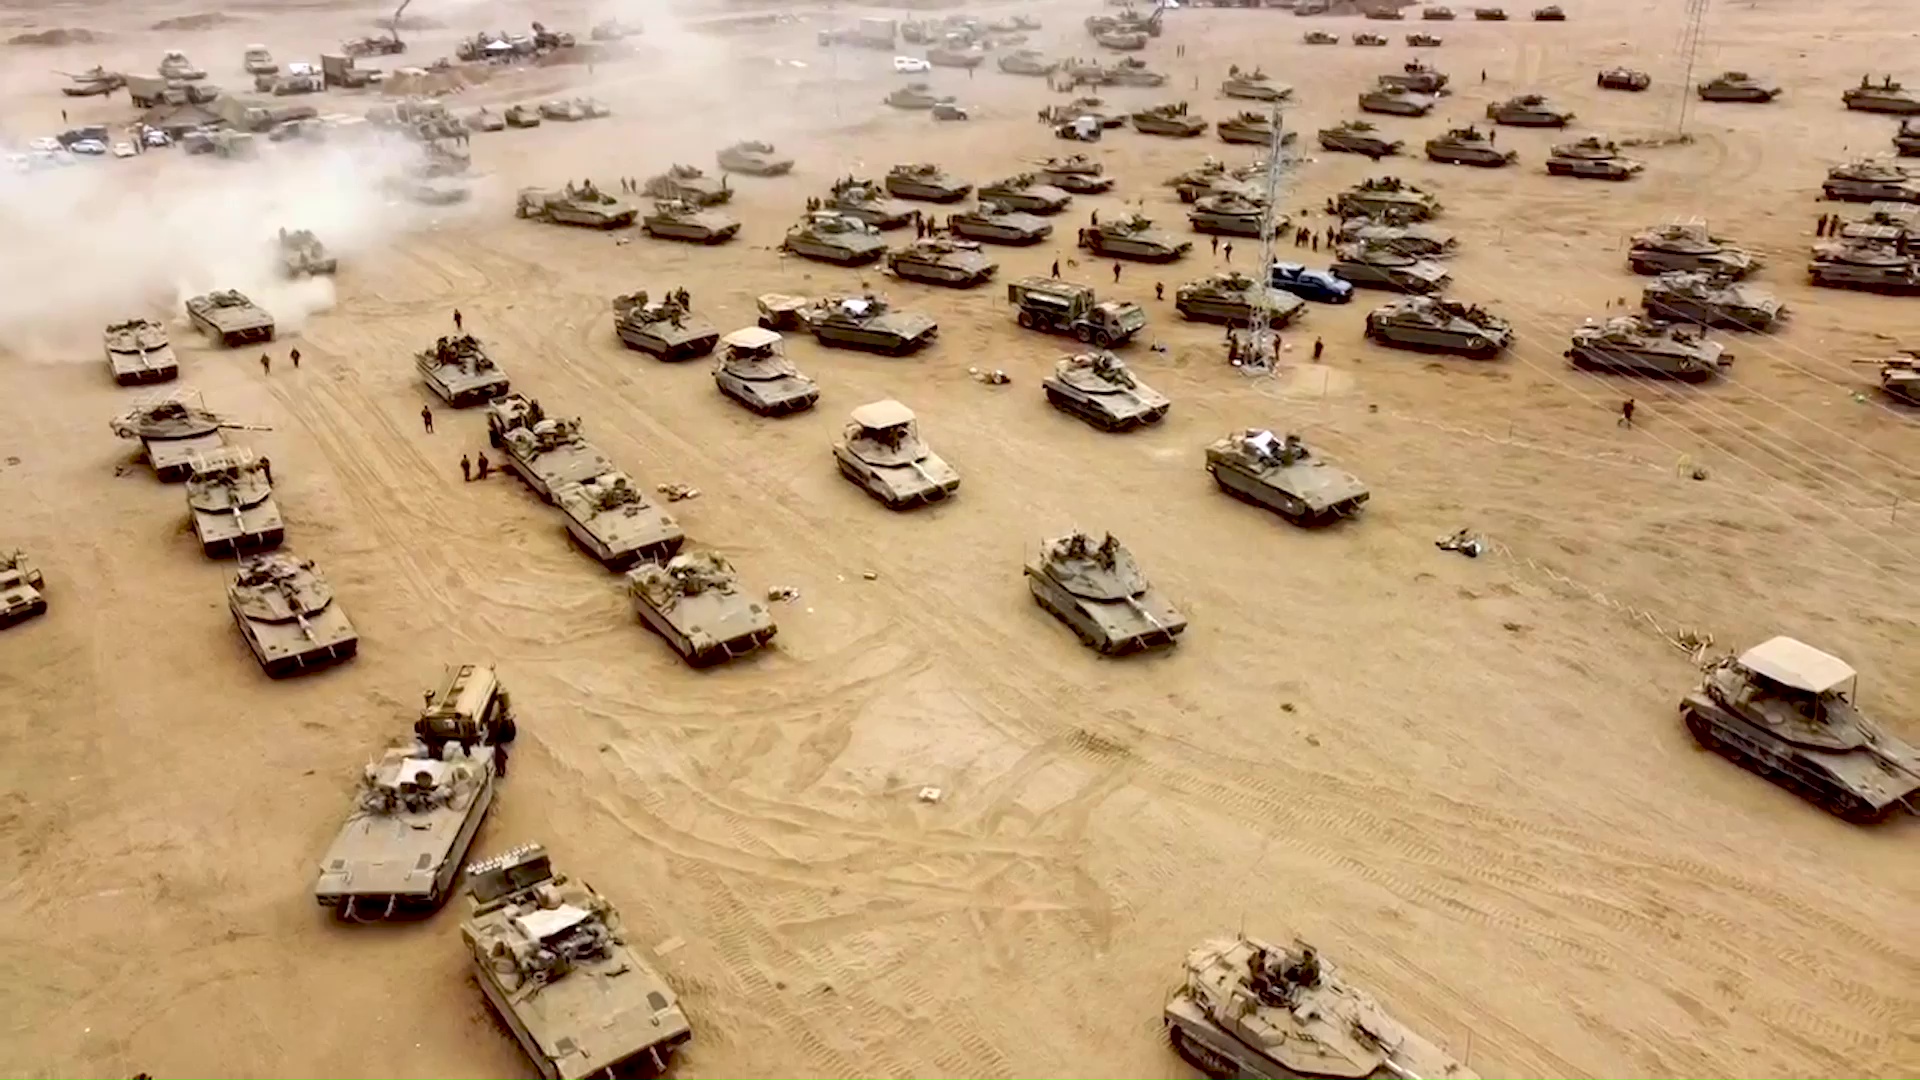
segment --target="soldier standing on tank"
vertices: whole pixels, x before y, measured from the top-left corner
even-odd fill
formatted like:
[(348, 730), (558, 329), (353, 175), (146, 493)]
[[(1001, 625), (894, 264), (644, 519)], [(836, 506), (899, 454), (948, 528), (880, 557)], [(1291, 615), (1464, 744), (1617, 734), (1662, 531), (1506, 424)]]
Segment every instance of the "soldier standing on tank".
[(434, 434), (433, 416), (430, 405), (423, 404), (421, 412), (424, 429), (427, 434)]
[(271, 462), (268, 457), (263, 456), (259, 458), (258, 463), (265, 481), (270, 487), (272, 483), (272, 471)]
[(463, 477), (463, 482), (470, 482), (472, 479), (472, 464), (470, 458), (464, 453), (460, 460), (460, 466)]
[(263, 352), (260, 357), (260, 361), (264, 374), (270, 374), (270, 366), (271, 364), (270, 357), (267, 353)]

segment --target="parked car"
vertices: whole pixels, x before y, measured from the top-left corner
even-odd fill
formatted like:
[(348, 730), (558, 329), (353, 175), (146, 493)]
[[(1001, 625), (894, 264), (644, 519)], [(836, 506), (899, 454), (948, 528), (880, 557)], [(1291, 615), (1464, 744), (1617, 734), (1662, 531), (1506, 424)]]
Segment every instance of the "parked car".
[(1354, 285), (1331, 271), (1312, 269), (1300, 264), (1277, 262), (1271, 268), (1270, 282), (1273, 287), (1293, 294), (1305, 300), (1322, 303), (1343, 304), (1352, 301)]
[(893, 60), (893, 67), (896, 72), (906, 74), (925, 73), (931, 71), (931, 64), (926, 59), (908, 56), (896, 56)]

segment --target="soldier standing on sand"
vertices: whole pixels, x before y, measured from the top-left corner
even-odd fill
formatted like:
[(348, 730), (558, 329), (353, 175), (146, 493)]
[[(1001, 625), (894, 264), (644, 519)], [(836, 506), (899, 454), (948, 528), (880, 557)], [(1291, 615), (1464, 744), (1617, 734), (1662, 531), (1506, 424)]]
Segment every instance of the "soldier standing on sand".
[(472, 468), (472, 464), (470, 458), (464, 453), (460, 460), (460, 466), (463, 478), (463, 482), (470, 482), (472, 478), (471, 472)]
[(1113, 279), (1116, 284), (1120, 281), (1122, 270), (1122, 265), (1116, 261), (1113, 267)]
[(423, 404), (421, 412), (425, 433), (430, 434), (434, 433), (433, 415), (429, 404)]
[(1156, 301), (1164, 301), (1164, 283), (1160, 282), (1155, 282), (1155, 295)]
[(290, 359), (295, 369), (299, 369), (301, 354), (297, 347), (290, 349)]
[(463, 331), (463, 316), (460, 310), (456, 308), (453, 312), (453, 321), (457, 332)]
[(1216, 258), (1219, 254), (1220, 242), (1218, 235), (1211, 237), (1212, 251)]
[(1620, 426), (1631, 428), (1633, 424), (1633, 419), (1637, 404), (1633, 398), (1628, 398), (1621, 404), (1621, 415)]
[(1229, 241), (1223, 247), (1225, 260), (1230, 264), (1231, 262), (1233, 246)]
[(267, 353), (263, 352), (260, 357), (260, 361), (264, 374), (270, 374), (270, 357)]
[(477, 455), (476, 472), (476, 479), (483, 480), (489, 478), (492, 468), (491, 463), (483, 451)]
[(1317, 337), (1314, 344), (1312, 357), (1315, 362), (1319, 361), (1322, 357), (1324, 350), (1324, 343), (1323, 339)]
[(1061, 277), (1061, 273), (1059, 259), (1053, 261), (1051, 269), (1051, 277), (1057, 279)]

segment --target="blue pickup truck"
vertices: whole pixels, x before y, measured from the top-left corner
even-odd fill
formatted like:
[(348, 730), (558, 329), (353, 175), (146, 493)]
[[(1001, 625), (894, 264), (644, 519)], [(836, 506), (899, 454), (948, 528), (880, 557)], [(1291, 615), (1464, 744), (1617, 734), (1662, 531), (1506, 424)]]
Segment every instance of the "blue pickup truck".
[(1272, 265), (1270, 284), (1275, 288), (1289, 292), (1305, 300), (1324, 303), (1343, 304), (1351, 301), (1354, 289), (1353, 283), (1329, 271), (1312, 269), (1300, 264), (1277, 262)]

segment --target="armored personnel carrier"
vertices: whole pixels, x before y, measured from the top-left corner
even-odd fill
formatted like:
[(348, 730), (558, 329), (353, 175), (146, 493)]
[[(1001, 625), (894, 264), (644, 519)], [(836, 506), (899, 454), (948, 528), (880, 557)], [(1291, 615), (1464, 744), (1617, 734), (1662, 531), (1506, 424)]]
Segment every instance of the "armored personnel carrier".
[(769, 642), (778, 631), (767, 607), (740, 594), (732, 565), (715, 551), (681, 553), (664, 565), (644, 564), (627, 573), (627, 592), (638, 616), (662, 637), (690, 664), (699, 668), (747, 654)]
[(566, 528), (578, 543), (605, 565), (619, 570), (639, 560), (657, 562), (666, 560), (679, 550), (686, 536), (673, 517), (649, 501), (627, 473), (616, 470), (575, 483), (565, 484), (555, 490), (553, 501), (565, 515)]
[(1338, 36), (1327, 31), (1313, 30), (1303, 34), (1303, 43), (1310, 45), (1336, 45), (1340, 42)]
[(1508, 16), (1504, 9), (1499, 7), (1476, 7), (1473, 12), (1476, 21), (1506, 21)]
[(1080, 154), (1073, 154), (1063, 157), (1050, 157), (1041, 162), (1035, 175), (1041, 182), (1074, 194), (1099, 194), (1111, 190), (1115, 184), (1115, 178), (1106, 174), (1102, 163)]
[(117, 437), (141, 440), (144, 455), (160, 480), (169, 482), (185, 480), (192, 472), (195, 462), (227, 445), (222, 429), (251, 427), (221, 417), (206, 409), (195, 394), (183, 392), (148, 401), (111, 421), (110, 428)]
[(1808, 269), (1810, 283), (1818, 286), (1902, 295), (1920, 294), (1920, 258), (1903, 254), (1895, 249), (1878, 245), (1845, 241), (1816, 247)]
[(653, 211), (641, 219), (642, 228), (651, 237), (711, 245), (723, 243), (735, 237), (740, 229), (740, 223), (725, 212), (702, 208), (681, 200), (656, 200)]
[(1866, 202), (1878, 201), (1920, 203), (1920, 180), (1905, 170), (1884, 160), (1861, 159), (1830, 168), (1823, 184), (1823, 192), (1826, 198), (1837, 201)]
[(268, 342), (274, 339), (275, 325), (273, 317), (243, 294), (234, 290), (224, 290), (193, 297), (186, 301), (186, 309), (192, 325), (213, 340), (227, 347)]
[(720, 334), (711, 322), (694, 314), (682, 300), (680, 292), (670, 292), (657, 301), (651, 301), (645, 291), (615, 297), (612, 302), (616, 331), (623, 344), (630, 348), (649, 353), (664, 361), (679, 361), (706, 355), (712, 351)]
[[(1127, 118), (1124, 113), (1103, 112), (1104, 101), (1096, 97), (1080, 97), (1064, 105), (1051, 105), (1039, 111), (1039, 118), (1050, 124), (1069, 124), (1084, 119), (1093, 121), (1102, 129), (1118, 128), (1126, 124)], [(1098, 78), (1102, 82), (1106, 81), (1104, 73)]]
[(1451, 234), (1428, 225), (1418, 224), (1397, 224), (1364, 216), (1343, 219), (1336, 234), (1340, 242), (1362, 244), (1370, 247), (1386, 249), (1420, 257), (1439, 258), (1452, 254), (1458, 245), (1457, 239)]
[(910, 82), (892, 91), (883, 99), (884, 103), (895, 108), (911, 110), (930, 110), (936, 105), (944, 103), (953, 103), (956, 99), (950, 95), (935, 95), (926, 82)]
[(1389, 302), (1368, 314), (1365, 333), (1368, 339), (1380, 344), (1398, 348), (1465, 355), (1483, 359), (1491, 358), (1512, 341), (1511, 324), (1479, 307), (1427, 296), (1412, 296)]
[(1894, 136), (1894, 145), (1897, 154), (1901, 156), (1920, 156), (1920, 121), (1905, 120)]
[(1623, 181), (1631, 178), (1644, 170), (1644, 163), (1621, 155), (1613, 142), (1600, 136), (1586, 136), (1576, 142), (1552, 145), (1545, 169), (1551, 175)]
[(296, 277), (335, 273), (338, 261), (312, 231), (303, 229), (293, 230), (280, 229), (279, 244), (283, 269), (290, 277)]
[(1025, 565), (1025, 575), (1036, 603), (1067, 625), (1083, 643), (1105, 655), (1116, 655), (1173, 643), (1186, 627), (1186, 619), (1155, 591), (1130, 554), (1110, 533), (1097, 543), (1089, 534), (1077, 532), (1043, 542), (1037, 557)]
[[(1274, 136), (1274, 130), (1269, 117), (1256, 112), (1246, 111), (1216, 123), (1216, 132), (1221, 141), (1231, 144), (1245, 144), (1270, 146)], [(1286, 131), (1282, 139), (1293, 134)]]
[(206, 78), (207, 72), (193, 64), (181, 50), (169, 50), (164, 53), (157, 70), (160, 77), (167, 80), (194, 81)]
[(167, 332), (162, 324), (143, 317), (108, 325), (103, 334), (106, 359), (118, 385), (146, 384), (171, 380), (178, 376), (178, 364)]
[(997, 263), (983, 253), (978, 243), (936, 237), (918, 241), (907, 247), (890, 252), (887, 257), (888, 268), (899, 277), (925, 283), (965, 288), (985, 283), (997, 270)]
[(1016, 323), (1023, 328), (1055, 333), (1070, 333), (1082, 342), (1094, 344), (1103, 349), (1122, 345), (1145, 327), (1145, 310), (1131, 301), (1100, 301), (1092, 287), (1056, 278), (1035, 276), (1008, 283), (1008, 301), (1016, 308)]
[(730, 333), (721, 340), (721, 357), (715, 366), (714, 377), (720, 391), (760, 415), (784, 415), (809, 409), (818, 401), (819, 393), (817, 383), (800, 372), (783, 353), (781, 334), (759, 327), (748, 327)]
[(1264, 198), (1264, 188), (1239, 178), (1236, 171), (1229, 171), (1224, 164), (1210, 158), (1201, 166), (1181, 172), (1168, 179), (1165, 184), (1174, 188), (1181, 202), (1192, 203), (1201, 198), (1216, 194), (1233, 193), (1249, 198)]
[(1365, 31), (1353, 33), (1351, 38), (1353, 45), (1365, 47), (1382, 47), (1388, 45), (1388, 39), (1383, 35)]
[(1426, 95), (1440, 96), (1448, 93), (1449, 76), (1417, 59), (1404, 63), (1400, 72), (1390, 72), (1376, 77), (1377, 86), (1402, 89)]
[(1757, 103), (1772, 102), (1781, 92), (1781, 88), (1770, 81), (1739, 71), (1728, 71), (1697, 85), (1696, 92), (1702, 100), (1720, 102)]
[(932, 318), (913, 312), (894, 310), (882, 298), (867, 295), (858, 297), (831, 298), (821, 301), (802, 312), (802, 322), (822, 345), (857, 349), (894, 355), (905, 355), (930, 344), (937, 335), (937, 324)]
[(1330, 270), (1358, 287), (1394, 290), (1423, 295), (1441, 292), (1451, 282), (1450, 275), (1440, 264), (1390, 248), (1357, 243), (1338, 245)]
[(1370, 178), (1337, 194), (1335, 198), (1335, 209), (1341, 217), (1360, 215), (1390, 215), (1404, 222), (1417, 222), (1432, 219), (1443, 207), (1433, 195), (1396, 177), (1389, 177)]
[(975, 210), (953, 213), (946, 220), (947, 229), (956, 235), (978, 241), (1015, 245), (1036, 244), (1052, 234), (1052, 224), (1039, 216), (1013, 210), (1000, 203), (983, 200)]
[(44, 593), (44, 582), (42, 573), (21, 550), (16, 550), (0, 556), (0, 627), (10, 626), (45, 613), (48, 605)]
[(859, 265), (875, 261), (887, 251), (887, 244), (876, 229), (861, 219), (832, 211), (814, 211), (808, 213), (797, 223), (789, 228), (781, 246), (782, 250), (807, 258), (846, 266)]
[(468, 334), (440, 337), (432, 348), (416, 352), (416, 367), (428, 387), (455, 409), (486, 402), (509, 392), (510, 380), (488, 356), (479, 340)]
[(615, 471), (613, 463), (596, 447), (586, 441), (581, 433), (581, 420), (546, 418), (534, 420), (501, 432), (501, 447), (505, 452), (507, 465), (545, 501), (552, 503), (558, 490)]
[(1643, 289), (1642, 308), (1653, 319), (1694, 323), (1703, 326), (1729, 328), (1764, 332), (1772, 329), (1786, 316), (1785, 306), (1769, 292), (1700, 272), (1675, 271), (1661, 275)]
[(467, 867), (471, 914), (460, 925), (461, 938), (473, 960), (475, 980), (544, 1079), (664, 1073), (673, 1050), (691, 1040), (691, 1029), (671, 987), (622, 933), (617, 910), (588, 884), (553, 872), (548, 854), (536, 844)]
[[(1196, 201), (1189, 215), (1190, 226), (1197, 232), (1211, 234), (1259, 237), (1265, 224), (1267, 208), (1264, 202), (1234, 193), (1203, 197)], [(1290, 220), (1282, 215), (1273, 220), (1274, 231), (1285, 231)]]
[(1353, 514), (1370, 498), (1370, 492), (1358, 479), (1320, 459), (1297, 435), (1288, 434), (1283, 441), (1265, 429), (1249, 429), (1226, 436), (1206, 448), (1206, 468), (1224, 492), (1274, 511), (1296, 525), (1317, 524)]
[(1491, 134), (1479, 132), (1473, 125), (1450, 129), (1441, 135), (1427, 140), (1425, 147), (1428, 158), (1436, 162), (1491, 168), (1504, 167), (1517, 161), (1517, 152), (1499, 150)]
[(1274, 81), (1258, 67), (1250, 72), (1241, 70), (1235, 67), (1221, 86), (1221, 92), (1225, 97), (1267, 102), (1282, 101), (1292, 97), (1292, 86)]
[(1119, 357), (1107, 350), (1064, 357), (1055, 363), (1053, 372), (1042, 380), (1042, 387), (1050, 405), (1105, 431), (1124, 431), (1163, 420), (1170, 407), (1169, 399), (1138, 380)]
[(717, 152), (717, 164), (723, 172), (735, 172), (759, 176), (779, 176), (791, 172), (795, 163), (791, 157), (777, 154), (773, 145), (764, 141), (749, 140), (736, 143)]
[(1637, 92), (1647, 90), (1651, 85), (1651, 76), (1643, 71), (1621, 67), (1616, 67), (1603, 70), (1596, 77), (1597, 87), (1604, 89)]
[(1242, 936), (1202, 941), (1185, 959), (1184, 981), (1165, 1005), (1163, 1021), (1176, 1052), (1209, 1077), (1259, 1077), (1425, 1078), (1429, 1080), (1473, 1080), (1477, 1076), (1432, 1043), (1404, 1027), (1311, 946), (1297, 942), (1294, 951)]
[(1010, 209), (1042, 214), (1059, 213), (1071, 202), (1072, 194), (1056, 186), (1044, 183), (1032, 173), (1022, 173), (988, 184), (981, 185), (977, 190), (978, 200), (995, 202)]
[(1432, 48), (1439, 47), (1444, 43), (1444, 39), (1436, 35), (1425, 32), (1414, 32), (1406, 35), (1404, 40), (1409, 47), (1424, 48)]
[(1048, 59), (1036, 50), (1026, 49), (1020, 49), (1002, 55), (995, 60), (1000, 71), (1011, 74), (1035, 76), (1049, 76), (1059, 67), (1059, 63)]
[(943, 500), (958, 490), (960, 475), (921, 440), (914, 413), (900, 402), (889, 399), (869, 403), (854, 409), (841, 439), (833, 444), (834, 456), (842, 475), (892, 510)]
[(1858, 708), (1858, 673), (1843, 661), (1792, 638), (1774, 637), (1735, 657), (1727, 655), (1706, 669), (1699, 689), (1686, 695), (1678, 708), (1689, 731), (1702, 744), (1849, 821), (1868, 823), (1882, 818), (1920, 794), (1920, 751), (1885, 732)]
[(206, 555), (216, 557), (278, 547), (284, 539), (284, 521), (274, 499), (267, 471), (248, 450), (225, 446), (198, 458), (186, 483), (186, 497), (194, 531)]
[(1358, 107), (1364, 112), (1408, 116), (1425, 116), (1432, 110), (1438, 100), (1432, 96), (1401, 87), (1377, 86), (1358, 95)]
[(632, 225), (639, 213), (638, 208), (629, 202), (601, 191), (590, 180), (579, 187), (569, 182), (563, 190), (532, 188), (519, 189), (515, 216), (525, 219), (602, 229), (623, 228)]
[(1141, 214), (1133, 213), (1117, 219), (1105, 220), (1096, 225), (1079, 230), (1078, 245), (1097, 256), (1156, 262), (1170, 262), (1187, 254), (1192, 248), (1191, 242), (1174, 239), (1170, 234), (1154, 229), (1152, 221)]
[(940, 203), (956, 202), (965, 198), (972, 192), (972, 184), (943, 171), (937, 165), (921, 163), (895, 165), (889, 171), (884, 181), (887, 192), (897, 198)]
[(1318, 141), (1325, 150), (1363, 154), (1374, 160), (1396, 154), (1405, 146), (1401, 140), (1388, 138), (1372, 123), (1362, 120), (1343, 122), (1318, 132)]
[(1305, 310), (1305, 301), (1291, 292), (1262, 283), (1248, 275), (1228, 270), (1181, 285), (1176, 292), (1176, 309), (1185, 319), (1245, 326), (1253, 323), (1257, 311), (1264, 307), (1270, 326), (1283, 327)]
[(883, 231), (906, 226), (912, 220), (913, 211), (898, 200), (888, 197), (881, 185), (868, 180), (857, 180), (849, 177), (835, 181), (821, 208), (855, 218)]
[(1567, 356), (1576, 367), (1622, 374), (1700, 382), (1712, 377), (1732, 361), (1721, 344), (1706, 340), (1698, 331), (1676, 324), (1659, 323), (1629, 314), (1587, 324), (1575, 330)]
[(1496, 124), (1526, 127), (1563, 128), (1573, 120), (1575, 114), (1571, 111), (1555, 107), (1544, 96), (1537, 94), (1525, 94), (1487, 105), (1486, 116)]
[(1871, 364), (1879, 366), (1880, 387), (1888, 396), (1906, 404), (1920, 406), (1920, 350), (1904, 350), (1898, 355), (1876, 360), (1855, 360), (1855, 364)]
[(246, 555), (229, 591), (229, 607), (246, 643), (270, 678), (279, 678), (351, 658), (357, 653), (357, 633), (335, 599), (332, 587), (312, 562), (285, 552)]
[(1178, 137), (1194, 137), (1204, 133), (1208, 125), (1203, 118), (1187, 114), (1185, 103), (1164, 103), (1134, 112), (1130, 117), (1136, 130), (1144, 134)]
[(730, 200), (733, 193), (723, 172), (717, 182), (695, 166), (674, 164), (664, 173), (649, 178), (642, 184), (642, 194), (655, 198), (678, 200), (704, 207), (724, 204)]
[(1866, 217), (1844, 221), (1838, 234), (1839, 238), (1886, 245), (1908, 254), (1920, 255), (1920, 206), (1890, 202), (1870, 204)]
[(1859, 87), (1850, 88), (1843, 93), (1843, 102), (1848, 109), (1867, 112), (1888, 113), (1899, 115), (1920, 115), (1920, 95), (1887, 77), (1881, 84), (1873, 85), (1864, 76)]
[(1456, 15), (1451, 8), (1443, 6), (1426, 6), (1421, 9), (1421, 19), (1428, 21), (1452, 21), (1456, 19)]
[(1549, 5), (1535, 9), (1532, 14), (1533, 21), (1547, 21), (1551, 22), (1566, 21), (1566, 16), (1562, 8), (1558, 5)]
[(1629, 266), (1635, 274), (1650, 275), (1678, 270), (1705, 271), (1736, 281), (1744, 277), (1761, 265), (1756, 257), (1710, 234), (1705, 224), (1694, 222), (1659, 226), (1639, 232), (1632, 237), (1629, 252)]

